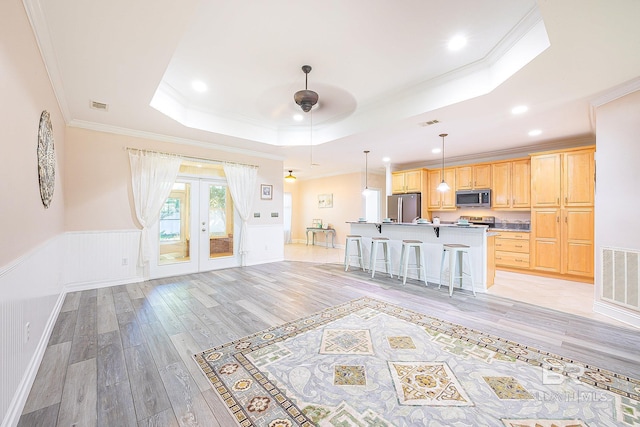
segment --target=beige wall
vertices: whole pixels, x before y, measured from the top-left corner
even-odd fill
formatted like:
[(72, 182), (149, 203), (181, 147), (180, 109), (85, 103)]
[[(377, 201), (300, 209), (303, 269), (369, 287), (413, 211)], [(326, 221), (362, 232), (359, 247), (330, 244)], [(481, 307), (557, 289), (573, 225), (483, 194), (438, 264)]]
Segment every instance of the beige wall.
[[(0, 266), (6, 265), (63, 231), (64, 197), (64, 179), (65, 125), (30, 26), (21, 1), (15, 0), (0, 1), (0, 201), (0, 222), (2, 226), (2, 244), (0, 248)], [(53, 127), (57, 161), (55, 190), (50, 207), (45, 209), (40, 199), (37, 162), (38, 125), (42, 110), (49, 110)]]
[[(131, 177), (127, 147), (154, 150), (201, 158), (259, 165), (253, 212), (261, 212), (260, 219), (250, 219), (250, 224), (282, 224), (282, 161), (265, 159), (256, 157), (208, 149), (196, 146), (179, 145), (147, 139), (69, 127), (67, 133), (66, 179), (67, 183), (65, 227), (69, 231), (118, 230), (138, 228), (133, 205), (131, 186)], [(261, 183), (274, 185), (272, 200), (260, 200), (258, 189)], [(279, 212), (279, 217), (271, 217), (270, 212)]]
[[(347, 221), (354, 221), (365, 214), (365, 202), (362, 193), (364, 186), (364, 174), (359, 172), (309, 180), (298, 180), (294, 183), (285, 183), (285, 192), (292, 192), (292, 241), (306, 241), (306, 227), (311, 226), (313, 219), (322, 219), (323, 223), (327, 223), (336, 230), (336, 244), (343, 244), (346, 236), (350, 231), (350, 227)], [(368, 178), (368, 187), (381, 190), (381, 215), (384, 216), (386, 195), (385, 190), (385, 175), (374, 174), (370, 172)], [(318, 208), (318, 196), (322, 194), (333, 194), (333, 208)]]

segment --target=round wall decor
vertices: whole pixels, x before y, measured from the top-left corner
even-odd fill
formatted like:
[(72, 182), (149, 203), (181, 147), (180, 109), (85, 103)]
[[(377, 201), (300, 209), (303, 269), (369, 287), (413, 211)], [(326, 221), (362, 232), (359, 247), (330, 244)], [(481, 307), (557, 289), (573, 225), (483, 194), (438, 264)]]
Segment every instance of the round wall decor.
[(49, 207), (53, 196), (55, 185), (55, 166), (56, 164), (53, 133), (49, 112), (45, 110), (41, 114), (38, 133), (38, 146), (37, 150), (38, 160), (38, 171), (40, 192), (42, 201), (45, 208)]

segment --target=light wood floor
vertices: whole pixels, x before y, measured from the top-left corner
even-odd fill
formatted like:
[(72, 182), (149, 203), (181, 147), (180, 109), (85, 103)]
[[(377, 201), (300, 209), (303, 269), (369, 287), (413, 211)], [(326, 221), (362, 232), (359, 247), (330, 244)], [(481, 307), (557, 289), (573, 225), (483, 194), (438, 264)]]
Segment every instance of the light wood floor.
[[(489, 294), (471, 295), (460, 290), (450, 299), (446, 290), (409, 280), (404, 287), (398, 280), (378, 276), (372, 281), (367, 273), (356, 271), (345, 272), (339, 258), (333, 262), (288, 261), (224, 270), (73, 293), (67, 295), (21, 418), (20, 426), (233, 426), (233, 422), (190, 356), (194, 353), (362, 296), (370, 296), (537, 348), (639, 378), (640, 333), (636, 330)], [(337, 256), (322, 248), (326, 257)]]

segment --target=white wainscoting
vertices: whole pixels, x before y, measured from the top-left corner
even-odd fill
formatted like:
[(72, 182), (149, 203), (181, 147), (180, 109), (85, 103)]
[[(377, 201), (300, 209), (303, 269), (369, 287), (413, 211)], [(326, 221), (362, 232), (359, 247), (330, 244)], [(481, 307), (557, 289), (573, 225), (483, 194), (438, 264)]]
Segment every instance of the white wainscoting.
[(247, 256), (246, 265), (252, 265), (280, 261), (284, 260), (284, 229), (283, 224), (275, 224), (271, 225), (248, 225), (249, 239), (248, 245), (249, 251)]
[[(63, 299), (63, 284), (64, 234), (51, 239), (9, 265), (0, 267), (0, 372), (0, 411), (3, 421), (2, 426), (11, 426), (16, 425), (36, 374)], [(27, 338), (26, 324), (30, 324)]]
[(143, 280), (143, 274), (142, 269), (136, 267), (141, 232), (136, 230), (74, 232), (66, 233), (65, 246), (65, 273), (64, 282), (69, 290), (75, 290), (95, 288), (139, 281)]

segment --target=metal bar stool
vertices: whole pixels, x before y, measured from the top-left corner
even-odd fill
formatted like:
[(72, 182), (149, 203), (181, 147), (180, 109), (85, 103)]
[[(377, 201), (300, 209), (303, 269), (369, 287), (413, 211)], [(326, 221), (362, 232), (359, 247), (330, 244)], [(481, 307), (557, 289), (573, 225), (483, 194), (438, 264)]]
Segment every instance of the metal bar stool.
[[(452, 296), (453, 292), (454, 279), (460, 279), (460, 285), (462, 288), (462, 280), (465, 275), (470, 277), (472, 291), (474, 296), (476, 295), (474, 285), (472, 266), (470, 255), (470, 246), (459, 244), (444, 244), (442, 253), (440, 275), (440, 279), (439, 290), (442, 285), (442, 278), (444, 270), (445, 255), (448, 253), (449, 259), (449, 295)], [(465, 253), (468, 266), (469, 272), (465, 274), (463, 264), (463, 260)], [(457, 262), (460, 272), (459, 276), (455, 274), (456, 266)]]
[[(346, 235), (345, 254), (345, 260), (344, 258), (345, 271), (347, 271), (351, 263), (351, 257), (357, 257), (361, 268), (364, 272), (365, 269), (362, 250), (363, 250), (363, 246), (362, 237), (359, 235)], [(350, 248), (354, 243), (357, 249), (357, 254), (350, 254)]]
[[(390, 275), (388, 276), (392, 278), (391, 264), (389, 246), (388, 248), (389, 239), (385, 237), (372, 237), (371, 248), (370, 262), (369, 264), (371, 273), (372, 273), (371, 277), (374, 278), (376, 270), (376, 264), (379, 262), (384, 262), (385, 266), (385, 271)], [(384, 258), (378, 259), (377, 257), (378, 245), (382, 245), (384, 253)]]
[[(423, 242), (418, 240), (403, 240), (400, 261), (400, 271), (399, 276), (403, 281), (403, 285), (406, 284), (407, 277), (409, 269), (417, 270), (418, 281), (422, 277), (426, 287), (427, 286), (426, 273), (426, 265), (424, 257), (424, 253), (421, 249)], [(411, 265), (409, 262), (411, 248), (413, 248), (415, 253), (416, 263)]]

